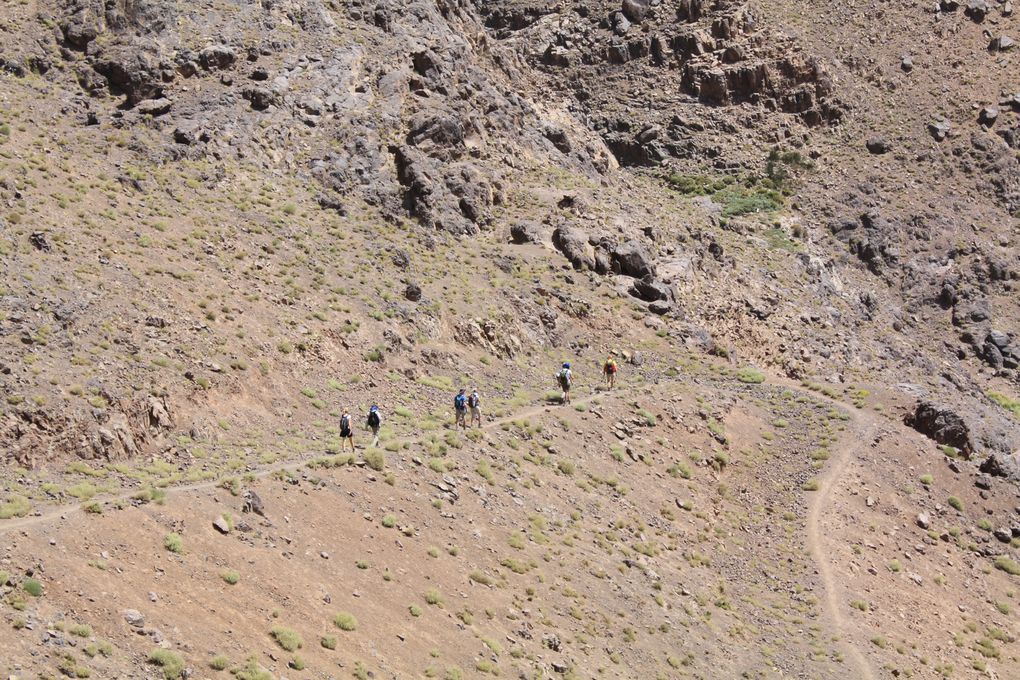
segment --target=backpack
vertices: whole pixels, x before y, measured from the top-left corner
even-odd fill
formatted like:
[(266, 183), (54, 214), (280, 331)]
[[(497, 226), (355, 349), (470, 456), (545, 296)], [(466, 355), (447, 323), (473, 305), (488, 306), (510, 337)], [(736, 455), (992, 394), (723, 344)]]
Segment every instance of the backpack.
[(476, 394), (472, 394), (468, 399), (468, 405), (472, 408), (477, 408), (479, 405), (479, 398)]
[(371, 428), (379, 427), (381, 422), (380, 417), (377, 411), (371, 411), (368, 416), (367, 421), (368, 426)]
[(617, 371), (617, 365), (615, 361), (611, 359), (607, 361), (606, 366), (606, 371), (611, 374), (616, 373)]
[(351, 420), (349, 415), (345, 415), (341, 418), (340, 425), (341, 432), (349, 433), (351, 430)]
[(561, 386), (565, 388), (569, 388), (571, 381), (571, 374), (569, 369), (564, 368), (560, 371), (558, 375), (559, 381)]
[(461, 411), (465, 409), (466, 398), (463, 394), (458, 394), (454, 400), (455, 410)]

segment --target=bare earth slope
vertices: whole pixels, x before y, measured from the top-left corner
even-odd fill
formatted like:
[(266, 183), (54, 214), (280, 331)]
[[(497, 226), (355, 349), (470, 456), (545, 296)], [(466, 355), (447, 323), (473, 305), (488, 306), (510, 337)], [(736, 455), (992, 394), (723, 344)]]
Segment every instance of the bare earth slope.
[[(1020, 102), (1013, 3), (857, 3), (601, 0), (576, 2), (27, 0), (0, 8), (0, 673), (13, 677), (416, 677), (835, 678), (1020, 676), (1016, 589), (1020, 571), (1020, 342), (1017, 322)], [(464, 434), (452, 428), (452, 394), (475, 384), (482, 391), (485, 428)], [(572, 405), (559, 405), (552, 373), (570, 360), (578, 384)], [(619, 357), (622, 384), (611, 393), (595, 389), (608, 352)], [(356, 455), (341, 453), (337, 419), (348, 408), (357, 424)], [(379, 448), (368, 447), (363, 413), (375, 402), (385, 413)]]

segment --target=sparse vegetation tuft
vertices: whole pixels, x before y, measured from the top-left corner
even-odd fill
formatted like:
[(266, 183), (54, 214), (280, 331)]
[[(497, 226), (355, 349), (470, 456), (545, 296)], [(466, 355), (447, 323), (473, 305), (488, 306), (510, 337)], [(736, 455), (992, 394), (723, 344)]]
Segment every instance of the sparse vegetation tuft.
[(356, 631), (358, 623), (354, 615), (348, 612), (339, 612), (334, 619), (334, 624), (341, 630), (347, 632)]
[(149, 653), (148, 659), (149, 663), (161, 667), (165, 680), (176, 680), (182, 676), (185, 665), (183, 659), (179, 655), (172, 651), (164, 649), (156, 649)]
[(270, 634), (278, 645), (286, 651), (291, 652), (295, 651), (303, 646), (303, 641), (300, 635), (293, 629), (282, 626), (276, 626), (271, 629)]

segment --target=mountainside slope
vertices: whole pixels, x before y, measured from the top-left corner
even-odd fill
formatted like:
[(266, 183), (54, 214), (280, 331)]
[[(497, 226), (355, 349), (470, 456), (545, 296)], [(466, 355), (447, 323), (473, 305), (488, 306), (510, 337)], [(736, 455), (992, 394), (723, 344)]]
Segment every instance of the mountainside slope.
[[(16, 677), (154, 677), (162, 648), (166, 675), (273, 677), (763, 677), (1010, 677), (1016, 673), (1020, 401), (1017, 288), (1018, 109), (1011, 3), (876, 3), (585, 0), (581, 2), (29, 0), (0, 9), (0, 529), (5, 550), (0, 558), (0, 671)], [(449, 402), (459, 386), (481, 390), (487, 427), (465, 435), (453, 427)], [(556, 405), (554, 370), (570, 360), (578, 385), (573, 406)], [(342, 454), (337, 421), (346, 408), (358, 424), (356, 456)], [(622, 390), (595, 391), (608, 353), (620, 359)], [(372, 403), (385, 413), (379, 447), (369, 447), (361, 421)], [(266, 518), (240, 512), (249, 489), (265, 499)], [(332, 623), (339, 611), (355, 614), (355, 631)], [(298, 631), (304, 647), (292, 647), (277, 625)], [(124, 620), (125, 607), (144, 613), (145, 624)]]

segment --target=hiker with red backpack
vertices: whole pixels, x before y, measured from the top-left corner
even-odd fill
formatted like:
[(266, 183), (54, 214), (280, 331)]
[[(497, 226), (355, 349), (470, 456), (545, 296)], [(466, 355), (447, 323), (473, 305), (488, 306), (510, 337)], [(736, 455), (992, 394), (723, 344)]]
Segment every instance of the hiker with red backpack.
[(606, 388), (611, 389), (615, 386), (615, 382), (618, 366), (612, 353), (610, 354), (603, 366), (603, 371), (606, 381)]

